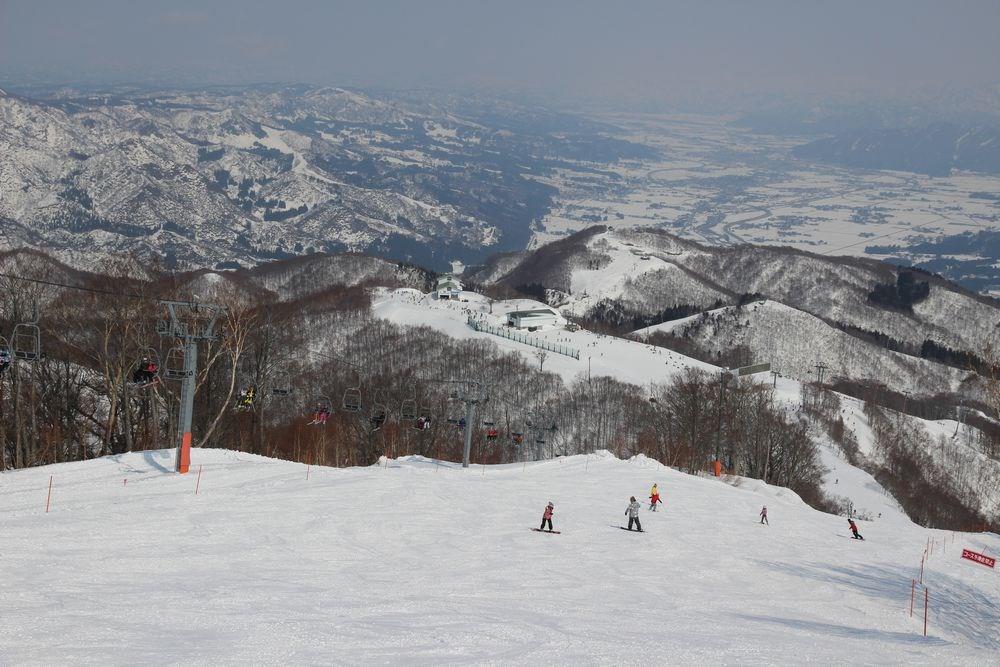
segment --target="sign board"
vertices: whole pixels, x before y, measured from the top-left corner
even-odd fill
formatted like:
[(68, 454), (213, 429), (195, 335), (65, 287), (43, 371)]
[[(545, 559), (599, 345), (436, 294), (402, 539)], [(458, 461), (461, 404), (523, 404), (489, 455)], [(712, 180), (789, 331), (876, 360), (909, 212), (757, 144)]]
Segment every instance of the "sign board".
[(995, 567), (996, 559), (967, 549), (963, 549), (962, 558), (976, 562), (991, 568)]
[(761, 363), (759, 364), (751, 365), (729, 370), (735, 377), (741, 377), (766, 372), (770, 371), (771, 369), (770, 363)]

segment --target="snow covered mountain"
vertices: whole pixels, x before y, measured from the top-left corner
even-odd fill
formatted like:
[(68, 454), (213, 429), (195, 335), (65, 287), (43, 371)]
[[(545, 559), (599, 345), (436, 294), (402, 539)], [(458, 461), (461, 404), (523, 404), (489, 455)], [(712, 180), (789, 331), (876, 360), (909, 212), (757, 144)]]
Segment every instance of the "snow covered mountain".
[(1000, 344), (1000, 308), (996, 300), (970, 292), (932, 274), (906, 271), (872, 260), (825, 256), (783, 248), (748, 246), (721, 248), (703, 246), (660, 231), (639, 228), (622, 230), (595, 227), (531, 251), (498, 256), (483, 266), (470, 269), (468, 277), (477, 282), (538, 294), (567, 314), (638, 329), (706, 311), (766, 299), (770, 304), (760, 308), (722, 311), (663, 328), (693, 336), (719, 353), (738, 345), (748, 346), (757, 358), (798, 379), (809, 380), (808, 369), (823, 360), (839, 369), (846, 377), (900, 382), (908, 390), (930, 393), (957, 389), (969, 374), (963, 364), (944, 365), (944, 349), (981, 355), (988, 345)]
[(949, 174), (953, 169), (989, 173), (1000, 173), (1000, 132), (995, 128), (981, 126), (963, 127), (942, 123), (937, 124), (916, 128), (855, 130), (816, 140), (797, 147), (793, 152), (797, 157), (868, 169), (884, 169), (916, 172), (939, 176)]
[(41, 248), (78, 267), (95, 267), (106, 257), (128, 253), (164, 257), (169, 267), (220, 267), (255, 264), (269, 259), (318, 251), (363, 250), (443, 268), (449, 260), (480, 261), (494, 251), (523, 247), (530, 234), (529, 225), (547, 211), (554, 189), (539, 178), (554, 168), (568, 169), (589, 159), (612, 160), (649, 150), (607, 137), (603, 126), (580, 120), (555, 122), (551, 112), (457, 97), (378, 97), (341, 89), (300, 86), (261, 86), (183, 91), (54, 91), (35, 99), (0, 92), (0, 248)]
[(804, 379), (815, 378), (817, 364), (824, 364), (828, 378), (847, 378), (855, 380), (868, 380), (883, 384), (901, 392), (944, 394), (960, 392), (969, 375), (968, 371), (886, 349), (874, 344), (868, 344), (815, 316), (774, 301), (764, 300), (741, 306), (729, 306), (642, 329), (635, 332), (643, 338), (657, 331), (668, 332), (685, 339), (696, 341), (700, 346), (721, 356), (727, 351), (743, 346), (752, 350), (758, 359), (769, 360), (774, 370), (784, 375)]
[[(149, 451), (4, 473), (0, 496), (5, 527), (0, 654), (15, 664), (53, 664), (74, 656), (102, 662), (211, 664), (226, 663), (371, 663), (637, 664), (659, 654), (681, 663), (798, 664), (805, 658), (822, 663), (991, 664), (1000, 648), (1000, 580), (984, 566), (959, 558), (963, 548), (995, 555), (1000, 549), (998, 535), (926, 530), (905, 519), (873, 478), (853, 469), (838, 480), (843, 491), (871, 501), (872, 520), (857, 520), (865, 542), (850, 540), (845, 519), (812, 510), (790, 491), (748, 479), (719, 480), (683, 474), (642, 456), (622, 461), (604, 452), (545, 461), (463, 468), (415, 455), (364, 468), (325, 468), (224, 450), (194, 450), (192, 461), (200, 476), (171, 474), (172, 451)], [(641, 510), (642, 535), (619, 530), (630, 494), (642, 498), (656, 481), (666, 503), (658, 513)], [(547, 500), (554, 502), (556, 535), (533, 533)], [(930, 601), (926, 638), (923, 634), (924, 585)], [(910, 615), (911, 579), (919, 579), (913, 611)], [(766, 504), (770, 526), (760, 525), (757, 515)], [(52, 478), (51, 505), (46, 513), (46, 489)]]

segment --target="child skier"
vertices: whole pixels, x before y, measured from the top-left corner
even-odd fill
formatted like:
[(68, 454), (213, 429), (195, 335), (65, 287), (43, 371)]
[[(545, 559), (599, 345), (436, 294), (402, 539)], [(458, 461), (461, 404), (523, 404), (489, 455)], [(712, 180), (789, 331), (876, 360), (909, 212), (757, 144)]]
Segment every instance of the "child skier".
[(762, 524), (769, 525), (767, 514), (767, 507), (764, 505), (760, 513), (760, 519), (761, 517), (760, 523)]
[(650, 511), (656, 511), (656, 507), (657, 503), (662, 503), (659, 493), (657, 484), (655, 482), (651, 489), (650, 496)]
[(552, 516), (554, 508), (553, 503), (550, 501), (544, 509), (542, 521), (539, 530), (545, 530), (546, 525), (548, 525), (548, 530), (551, 531), (553, 530), (552, 520)]
[(853, 538), (856, 539), (865, 540), (859, 533), (856, 525), (852, 519), (848, 518), (849, 527), (853, 534)]
[(630, 503), (624, 515), (628, 516), (629, 520), (627, 529), (631, 532), (633, 524), (634, 524), (639, 532), (643, 532), (639, 518), (640, 505), (633, 495), (630, 499)]

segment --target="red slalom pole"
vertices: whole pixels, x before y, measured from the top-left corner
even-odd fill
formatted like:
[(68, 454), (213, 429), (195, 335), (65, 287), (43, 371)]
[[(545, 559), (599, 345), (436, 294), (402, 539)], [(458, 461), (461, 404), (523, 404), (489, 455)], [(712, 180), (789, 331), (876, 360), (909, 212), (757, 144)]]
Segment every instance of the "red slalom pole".
[(915, 592), (916, 580), (911, 578), (911, 589), (910, 612), (911, 619), (913, 615), (913, 611)]
[(51, 497), (52, 491), (53, 477), (54, 476), (50, 475), (50, 481), (49, 481), (45, 512), (49, 513)]
[(927, 637), (927, 623), (928, 617), (929, 595), (929, 589), (925, 587), (925, 594), (924, 617), (924, 636)]
[(200, 481), (202, 473), (202, 464), (199, 464), (198, 474), (196, 484), (196, 488), (195, 495), (198, 495), (200, 486)]

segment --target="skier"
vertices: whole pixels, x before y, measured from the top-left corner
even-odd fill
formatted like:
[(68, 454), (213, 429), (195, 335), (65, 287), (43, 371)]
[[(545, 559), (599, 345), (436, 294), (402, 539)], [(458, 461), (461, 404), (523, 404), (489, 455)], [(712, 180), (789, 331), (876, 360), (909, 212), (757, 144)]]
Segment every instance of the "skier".
[(242, 392), (237, 407), (238, 410), (250, 410), (253, 406), (255, 394), (255, 387), (251, 385)]
[(656, 511), (656, 507), (657, 503), (663, 503), (661, 502), (657, 484), (655, 482), (651, 489), (650, 496), (650, 511)]
[(631, 531), (634, 524), (639, 532), (643, 532), (639, 518), (640, 505), (633, 495), (630, 499), (630, 503), (624, 514), (629, 517), (628, 530)]
[(319, 425), (325, 425), (330, 414), (330, 407), (324, 403), (317, 403), (313, 416), (313, 420), (308, 425), (318, 424)]
[(143, 357), (134, 372), (132, 378), (133, 384), (143, 386), (151, 385), (155, 382), (158, 369), (158, 365), (153, 361), (147, 357)]
[(11, 362), (11, 354), (9, 348), (3, 347), (5, 348), (0, 348), (0, 376), (2, 376), (3, 372), (10, 366)]
[(859, 533), (856, 525), (852, 519), (848, 518), (849, 527), (853, 534), (853, 538), (856, 539), (865, 540)]
[(767, 513), (767, 507), (764, 505), (759, 515), (761, 519), (760, 522), (762, 524), (769, 525)]
[(544, 509), (542, 521), (539, 530), (545, 530), (546, 524), (548, 525), (548, 530), (553, 531), (552, 518), (554, 507), (553, 503), (550, 501)]

